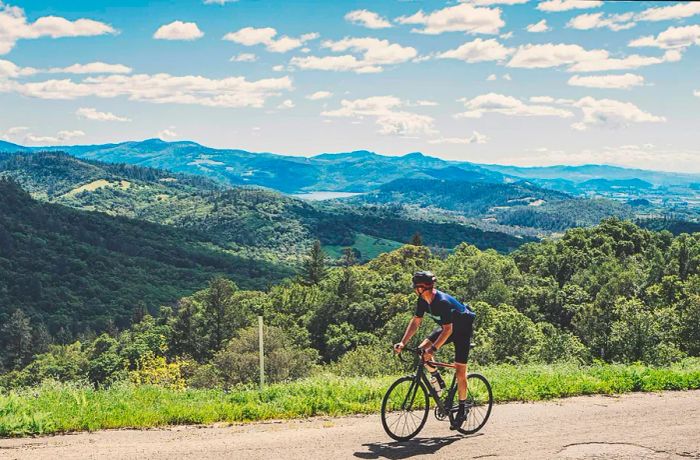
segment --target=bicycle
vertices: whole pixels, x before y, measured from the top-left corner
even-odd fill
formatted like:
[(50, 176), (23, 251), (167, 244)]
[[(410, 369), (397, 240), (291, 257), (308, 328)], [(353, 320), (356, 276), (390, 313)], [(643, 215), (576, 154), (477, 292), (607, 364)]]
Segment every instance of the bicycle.
[[(451, 386), (442, 390), (442, 398), (430, 383), (424, 368), (425, 364), (439, 368), (455, 368), (456, 365), (432, 361), (422, 362), (422, 349), (405, 347), (402, 350), (412, 352), (419, 357), (415, 373), (398, 379), (389, 387), (382, 401), (381, 414), (382, 425), (389, 436), (398, 441), (406, 441), (417, 435), (425, 425), (430, 411), (429, 393), (436, 405), (434, 412), (435, 418), (441, 421), (448, 419), (452, 425), (457, 414), (458, 405), (454, 403), (457, 390), (456, 378), (453, 374)], [(483, 375), (471, 372), (467, 377), (468, 394), (466, 419), (457, 431), (463, 434), (473, 434), (479, 431), (487, 422), (492, 409), (493, 399), (491, 385)]]

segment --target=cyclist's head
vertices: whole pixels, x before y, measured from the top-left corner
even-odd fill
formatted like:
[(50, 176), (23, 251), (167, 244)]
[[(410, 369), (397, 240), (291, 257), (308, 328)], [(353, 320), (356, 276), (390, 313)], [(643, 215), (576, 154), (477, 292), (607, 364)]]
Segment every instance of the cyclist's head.
[(413, 288), (423, 291), (426, 290), (432, 290), (437, 280), (436, 276), (432, 272), (428, 271), (420, 271), (415, 273), (414, 274), (412, 280)]

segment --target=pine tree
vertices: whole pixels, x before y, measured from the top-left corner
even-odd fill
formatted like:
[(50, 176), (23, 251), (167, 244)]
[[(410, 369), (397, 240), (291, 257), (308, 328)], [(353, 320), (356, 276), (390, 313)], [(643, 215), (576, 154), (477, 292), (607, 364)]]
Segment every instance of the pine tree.
[(356, 253), (360, 252), (355, 249), (350, 247), (343, 248), (343, 253), (342, 264), (347, 267), (357, 264), (358, 257)]
[(0, 330), (0, 347), (3, 351), (3, 360), (6, 367), (11, 368), (20, 368), (28, 364), (32, 356), (32, 329), (29, 318), (18, 308), (10, 317), (6, 324)]
[(423, 241), (422, 236), (420, 232), (416, 232), (412, 237), (410, 243), (411, 245), (418, 246), (423, 246)]
[(321, 246), (320, 241), (316, 240), (313, 245), (303, 266), (303, 274), (306, 282), (311, 285), (317, 284), (326, 276), (326, 255)]
[(211, 281), (204, 298), (204, 313), (211, 332), (210, 341), (210, 349), (214, 350), (218, 350), (222, 348), (225, 341), (231, 337), (233, 332), (230, 326), (234, 313), (233, 308), (232, 297), (237, 288), (233, 282), (222, 277), (217, 277)]

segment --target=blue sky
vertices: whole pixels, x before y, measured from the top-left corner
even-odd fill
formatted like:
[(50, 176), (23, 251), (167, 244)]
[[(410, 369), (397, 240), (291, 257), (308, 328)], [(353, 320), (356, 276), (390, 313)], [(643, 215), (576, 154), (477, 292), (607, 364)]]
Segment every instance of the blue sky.
[(367, 149), (394, 156), (416, 151), (448, 159), (524, 165), (603, 163), (654, 169), (700, 172), (700, 2), (609, 2), (560, 0), (535, 1), (513, 0), (338, 2), (249, 0), (125, 1), (11, 1), (0, 2), (0, 139), (27, 145), (88, 144), (161, 137), (166, 140), (192, 140), (211, 146), (300, 155)]

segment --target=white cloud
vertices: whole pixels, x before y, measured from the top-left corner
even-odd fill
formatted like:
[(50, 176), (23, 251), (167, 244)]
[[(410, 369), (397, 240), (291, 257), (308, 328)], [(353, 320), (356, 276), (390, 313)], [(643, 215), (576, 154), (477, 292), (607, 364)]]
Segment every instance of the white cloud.
[(332, 97), (332, 93), (328, 91), (318, 91), (313, 93), (306, 96), (307, 99), (312, 100), (319, 100), (328, 98)]
[(636, 86), (642, 86), (644, 83), (644, 77), (642, 76), (629, 73), (619, 75), (580, 76), (576, 75), (571, 77), (568, 82), (569, 85), (593, 88), (616, 89), (629, 89)]
[(441, 53), (437, 57), (445, 59), (456, 59), (471, 63), (489, 61), (500, 61), (508, 57), (513, 51), (513, 49), (507, 48), (494, 39), (482, 40), (480, 37), (470, 42), (467, 42), (455, 49)]
[(488, 137), (476, 131), (473, 131), (472, 135), (468, 137), (464, 138), (454, 138), (456, 137), (448, 138), (439, 138), (428, 140), (428, 143), (433, 144), (484, 144), (488, 142)]
[(316, 56), (296, 57), (292, 58), (290, 64), (302, 69), (313, 70), (344, 71), (353, 71), (357, 73), (374, 73), (381, 72), (384, 65), (398, 64), (409, 61), (417, 56), (417, 51), (411, 47), (405, 47), (395, 43), (391, 43), (387, 40), (382, 40), (375, 38), (367, 37), (363, 38), (347, 38), (337, 41), (325, 41), (322, 46), (336, 52), (349, 51), (362, 54), (361, 59), (349, 54), (337, 56), (328, 56), (320, 57)]
[(70, 66), (62, 68), (52, 68), (47, 71), (49, 73), (84, 74), (128, 74), (133, 71), (130, 67), (120, 64), (110, 64), (102, 62), (94, 62), (86, 64), (74, 64)]
[(510, 31), (509, 32), (499, 35), (499, 38), (506, 40), (512, 38), (514, 34), (512, 33), (514, 32)]
[(230, 58), (230, 62), (253, 62), (257, 61), (257, 57), (255, 54), (251, 53), (239, 53), (239, 54)]
[(618, 14), (605, 16), (601, 13), (594, 13), (592, 14), (583, 14), (571, 19), (567, 24), (567, 27), (579, 30), (588, 30), (598, 28), (608, 28), (614, 31), (626, 30), (635, 26), (634, 17), (633, 13)]
[(693, 92), (694, 96), (699, 97), (700, 97), (700, 90), (697, 90)]
[(162, 130), (157, 133), (157, 137), (164, 140), (169, 139), (176, 138), (178, 135), (175, 130), (175, 126), (171, 126)]
[(509, 116), (552, 116), (564, 118), (572, 117), (573, 113), (567, 110), (555, 107), (544, 105), (529, 105), (514, 97), (495, 93), (482, 94), (471, 99), (463, 98), (459, 99), (468, 110), (464, 112), (456, 114), (455, 118), (480, 118), (486, 113), (497, 113)]
[(480, 6), (487, 6), (500, 4), (507, 5), (523, 4), (528, 2), (530, 0), (459, 0), (460, 3), (469, 3)]
[(498, 34), (500, 29), (506, 24), (501, 18), (501, 10), (497, 8), (476, 7), (469, 4), (462, 4), (448, 7), (425, 14), (422, 10), (410, 16), (397, 17), (396, 22), (403, 24), (413, 24), (422, 25), (423, 29), (413, 29), (414, 32), (433, 35), (448, 32), (460, 32), (488, 34)]
[(283, 65), (276, 65), (272, 67), (272, 70), (276, 72), (281, 72), (285, 70), (285, 66)]
[(434, 128), (434, 119), (431, 117), (401, 110), (401, 108), (410, 104), (392, 96), (375, 96), (370, 98), (351, 100), (342, 100), (340, 109), (321, 112), (321, 116), (334, 117), (345, 117), (360, 120), (366, 117), (373, 118), (376, 124), (380, 127), (379, 133), (388, 135), (409, 136), (414, 136), (426, 134), (433, 134), (437, 132)]
[(504, 74), (502, 77), (504, 80), (511, 81), (512, 79), (513, 78), (509, 75), (511, 74)]
[(669, 50), (661, 57), (656, 57), (636, 55), (630, 55), (623, 58), (613, 58), (607, 57), (595, 60), (590, 60), (579, 62), (568, 68), (568, 72), (595, 72), (600, 71), (623, 70), (636, 69), (642, 67), (659, 64), (667, 62), (675, 62), (681, 59), (680, 52), (673, 50)]
[(352, 23), (360, 25), (372, 29), (379, 29), (392, 27), (391, 23), (386, 19), (373, 12), (364, 9), (362, 10), (355, 10), (350, 12), (345, 15), (345, 20)]
[(32, 23), (28, 22), (23, 8), (7, 5), (0, 1), (0, 54), (7, 54), (19, 39), (35, 39), (43, 37), (59, 38), (64, 37), (77, 37), (94, 36), (108, 34), (115, 34), (116, 30), (109, 25), (98, 21), (83, 18), (72, 21), (56, 16), (46, 16), (40, 17)]
[(156, 39), (169, 40), (181, 40), (190, 41), (198, 39), (204, 36), (204, 34), (198, 27), (196, 23), (192, 22), (183, 22), (179, 20), (159, 27), (152, 37)]
[(592, 127), (618, 128), (627, 126), (632, 123), (651, 122), (657, 123), (667, 121), (664, 117), (651, 114), (642, 110), (634, 104), (610, 99), (595, 99), (591, 97), (584, 97), (575, 103), (574, 106), (580, 108), (583, 112), (583, 120), (571, 126), (578, 130), (585, 130)]
[(666, 20), (687, 18), (696, 15), (700, 14), (700, 3), (694, 2), (684, 2), (682, 3), (678, 3), (671, 6), (650, 8), (639, 13), (638, 20), (645, 21), (661, 21)]
[(497, 76), (494, 74), (492, 74), (487, 77), (487, 81), (493, 81), (497, 80)]
[(542, 19), (542, 20), (536, 23), (531, 24), (526, 27), (527, 32), (537, 33), (546, 32), (550, 30), (551, 30), (548, 26), (546, 22), (546, 19)]
[(306, 42), (320, 37), (317, 33), (312, 33), (304, 34), (297, 38), (282, 36), (276, 39), (277, 33), (276, 29), (270, 27), (262, 28), (246, 27), (234, 32), (227, 33), (222, 39), (235, 42), (246, 46), (265, 45), (266, 49), (271, 52), (284, 53), (300, 47)]
[(425, 107), (439, 106), (438, 105), (438, 103), (434, 101), (426, 100), (417, 100), (415, 103), (416, 106)]
[(228, 3), (234, 3), (239, 1), (237, 0), (204, 0), (203, 3), (208, 5), (211, 4), (224, 5)]
[(39, 72), (38, 70), (30, 67), (26, 67), (22, 68), (10, 61), (0, 59), (0, 81), (4, 78), (17, 78), (21, 76), (26, 76), (33, 75)]
[(554, 67), (588, 61), (607, 59), (609, 53), (604, 50), (587, 50), (578, 45), (564, 44), (549, 44), (530, 44), (519, 47), (514, 55), (507, 65), (508, 67), (529, 68), (543, 68)]
[(642, 37), (629, 43), (629, 47), (656, 47), (664, 49), (669, 49), (684, 48), (692, 45), (696, 45), (700, 46), (700, 24), (680, 27), (670, 27), (666, 30), (658, 34), (658, 37), (648, 36)]
[(114, 114), (110, 112), (102, 112), (98, 111), (94, 108), (82, 107), (84, 108), (80, 108), (76, 111), (76, 115), (81, 118), (97, 121), (108, 121), (127, 122), (132, 121), (125, 117), (121, 117)]
[(191, 104), (204, 106), (237, 108), (242, 107), (263, 107), (267, 99), (293, 89), (290, 77), (272, 78), (250, 81), (242, 77), (230, 77), (219, 79), (212, 79), (199, 76), (174, 76), (164, 73), (158, 74), (117, 75), (89, 77), (77, 82), (69, 79), (40, 81), (21, 83), (12, 81), (0, 86), (0, 92), (11, 92), (42, 99), (70, 100), (85, 97), (113, 98), (123, 96), (130, 100), (157, 103)]
[(26, 127), (14, 127), (7, 130), (0, 138), (12, 142), (19, 143), (25, 145), (31, 144), (48, 145), (55, 145), (64, 144), (77, 137), (85, 136), (85, 132), (78, 130), (64, 130), (60, 131), (55, 135), (50, 136), (42, 135), (37, 135), (31, 132), (30, 128)]
[(276, 107), (279, 109), (290, 109), (295, 107), (295, 106), (294, 102), (290, 99), (287, 99), (285, 100)]
[(554, 12), (558, 12), (567, 11), (575, 9), (586, 9), (599, 7), (603, 5), (603, 1), (583, 0), (549, 0), (545, 1), (541, 1), (536, 8), (541, 11)]

